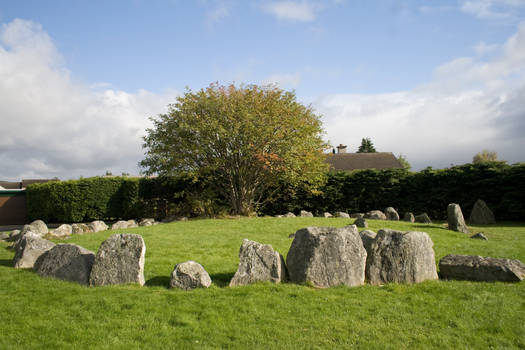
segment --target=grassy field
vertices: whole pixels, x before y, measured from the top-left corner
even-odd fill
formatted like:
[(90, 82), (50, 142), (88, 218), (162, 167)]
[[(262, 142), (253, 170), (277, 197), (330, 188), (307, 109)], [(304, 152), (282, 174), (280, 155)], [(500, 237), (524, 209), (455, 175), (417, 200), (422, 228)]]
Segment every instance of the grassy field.
[[(343, 349), (356, 348), (397, 349), (409, 348), (416, 349), (525, 349), (525, 283), (488, 283), (457, 281), (430, 281), (415, 285), (390, 284), (382, 287), (370, 286), (317, 289), (302, 285), (286, 284), (276, 285), (267, 283), (231, 288), (226, 286), (238, 267), (238, 250), (244, 237), (271, 245), (285, 257), (292, 241), (287, 235), (307, 226), (345, 226), (354, 220), (344, 219), (304, 218), (246, 218), (242, 219), (200, 220), (77, 236), (67, 240), (96, 252), (101, 242), (115, 232), (137, 233), (143, 236), (147, 246), (145, 270), (146, 286), (127, 285), (91, 288), (52, 279), (41, 278), (29, 270), (15, 270), (12, 266), (13, 251), (7, 249), (7, 243), (0, 243), (0, 287), (2, 302), (0, 306), (0, 349), (313, 349)], [(450, 253), (513, 258), (525, 262), (525, 224), (512, 224), (471, 228), (473, 232), (483, 231), (490, 241), (474, 240), (463, 234), (445, 230), (441, 224), (427, 225), (399, 222), (369, 221), (370, 229), (390, 228), (428, 232), (434, 242), (436, 261)], [(201, 263), (210, 274), (213, 281), (212, 287), (188, 292), (167, 289), (170, 274), (175, 264), (191, 259)]]

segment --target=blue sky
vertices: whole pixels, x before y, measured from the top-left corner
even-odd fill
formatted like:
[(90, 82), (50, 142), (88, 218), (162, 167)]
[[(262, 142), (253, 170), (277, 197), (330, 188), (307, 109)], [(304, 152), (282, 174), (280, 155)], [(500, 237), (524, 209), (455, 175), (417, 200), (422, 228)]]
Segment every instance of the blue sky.
[(0, 0), (0, 122), (10, 134), (0, 142), (0, 160), (11, 167), (0, 170), (0, 179), (47, 177), (71, 178), (101, 174), (106, 171), (138, 173), (137, 162), (142, 158), (141, 137), (149, 125), (148, 117), (162, 112), (186, 86), (197, 90), (215, 81), (223, 83), (276, 83), (285, 89), (294, 89), (300, 101), (311, 104), (323, 118), (328, 140), (334, 144), (343, 143), (356, 150), (362, 137), (371, 137), (379, 151), (388, 151), (406, 156), (416, 170), (429, 166), (439, 168), (471, 161), (473, 155), (483, 149), (493, 150), (510, 162), (525, 161), (525, 105), (525, 0), (392, 1), (310, 0), (286, 1), (195, 0), (29, 1)]

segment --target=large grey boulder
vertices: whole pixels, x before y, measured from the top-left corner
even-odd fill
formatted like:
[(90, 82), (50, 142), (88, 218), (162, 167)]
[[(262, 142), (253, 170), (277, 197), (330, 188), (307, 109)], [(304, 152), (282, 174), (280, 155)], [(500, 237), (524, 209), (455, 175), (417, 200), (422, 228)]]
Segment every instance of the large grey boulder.
[(447, 255), (439, 261), (440, 277), (447, 279), (482, 281), (493, 282), (491, 281), (514, 282), (518, 282), (523, 280), (525, 276), (525, 266), (520, 260), (516, 260), (476, 256), (458, 255)]
[(447, 208), (447, 214), (448, 228), (451, 230), (464, 233), (468, 233), (468, 229), (465, 223), (463, 215), (459, 204), (454, 203), (450, 203)]
[(74, 244), (59, 244), (47, 251), (38, 258), (33, 266), (36, 273), (43, 277), (52, 277), (58, 279), (79, 283), (85, 285), (89, 284), (89, 278), (95, 258), (94, 253), (84, 248)]
[(211, 284), (211, 279), (209, 275), (202, 265), (194, 261), (189, 261), (180, 263), (175, 266), (171, 276), (169, 287), (172, 288), (176, 288), (186, 290), (192, 290), (198, 288), (208, 288)]
[(230, 282), (229, 286), (245, 285), (257, 282), (264, 282), (268, 281), (278, 283), (286, 280), (287, 275), (284, 260), (281, 254), (273, 250), (272, 246), (268, 244), (263, 244), (246, 239), (244, 239), (239, 251), (239, 263), (237, 271)]
[(353, 224), (357, 226), (357, 227), (364, 228), (368, 228), (368, 224), (365, 218), (363, 217), (358, 217), (354, 222)]
[(144, 271), (145, 253), (146, 247), (143, 239), (140, 235), (132, 234), (114, 234), (102, 243), (97, 253), (91, 274), (89, 283), (93, 286), (133, 283), (138, 283), (144, 286)]
[(0, 232), (0, 240), (8, 241), (7, 240), (9, 239), (10, 235), (5, 232)]
[(386, 216), (382, 211), (378, 210), (374, 210), (367, 212), (364, 216), (365, 219), (380, 220), (386, 220), (387, 218)]
[(416, 215), (415, 218), (415, 222), (420, 223), (428, 224), (432, 224), (432, 222), (430, 218), (427, 213), (423, 213), (419, 215)]
[(415, 218), (413, 214), (414, 213), (409, 212), (405, 212), (403, 219), (403, 221), (405, 221), (413, 223), (415, 222)]
[(485, 233), (479, 232), (475, 234), (470, 237), (470, 238), (475, 239), (484, 240), (488, 240), (488, 238), (483, 234)]
[(144, 218), (139, 222), (139, 226), (143, 227), (146, 226), (151, 226), (156, 224), (155, 219), (151, 218)]
[(300, 213), (300, 215), (298, 216), (303, 217), (314, 217), (312, 213), (308, 211), (304, 210), (301, 210)]
[(72, 227), (72, 234), (82, 234), (92, 232), (92, 231), (87, 224), (81, 223), (76, 223), (71, 225)]
[(103, 221), (97, 220), (88, 224), (89, 230), (90, 228), (91, 232), (97, 232), (104, 231), (108, 229), (108, 227)]
[(298, 283), (310, 283), (318, 287), (329, 287), (341, 285), (352, 286), (362, 285), (364, 282), (366, 258), (367, 254), (355, 225), (340, 228), (328, 227), (309, 227), (297, 230), (286, 260), (290, 281)]
[(72, 225), (66, 224), (62, 224), (57, 228), (49, 232), (49, 236), (50, 234), (51, 236), (61, 238), (69, 236), (72, 234)]
[(482, 224), (495, 224), (496, 222), (495, 218), (493, 213), (484, 201), (479, 199), (475, 203), (472, 210), (470, 215), (469, 224), (473, 225)]
[(350, 215), (349, 214), (345, 212), (341, 212), (339, 211), (334, 214), (335, 217), (340, 218), (350, 218)]
[(370, 254), (367, 260), (367, 278), (370, 284), (377, 285), (388, 283), (417, 283), (427, 280), (433, 280), (438, 278), (436, 267), (432, 240), (426, 233), (411, 231), (405, 232), (386, 229), (380, 229), (373, 241), (370, 250)]
[(363, 213), (351, 213), (350, 216), (350, 218), (361, 218), (359, 217), (363, 218), (365, 214)]
[(326, 218), (330, 218), (334, 216), (332, 214), (328, 212), (324, 212), (322, 215), (322, 217)]
[(51, 242), (40, 237), (32, 234), (33, 233), (28, 233), (21, 238), (15, 246), (15, 255), (13, 260), (13, 264), (15, 268), (33, 268), (36, 261), (41, 255), (55, 246), (55, 243)]
[(386, 209), (385, 207), (384, 214), (386, 215), (386, 219), (388, 220), (395, 221), (399, 221), (399, 215), (397, 211), (392, 207), (387, 207)]
[(137, 227), (139, 226), (136, 222), (135, 220), (120, 220), (113, 224), (112, 223), (111, 229), (113, 230), (120, 229), (124, 229)]
[(287, 213), (282, 216), (288, 218), (292, 217), (296, 217), (296, 215), (294, 213), (290, 212)]
[(46, 224), (41, 220), (36, 220), (27, 225), (24, 225), (21, 232), (21, 235), (23, 235), (30, 231), (34, 233), (35, 235), (42, 236), (46, 235), (49, 231), (49, 230)]
[(19, 240), (22, 236), (21, 230), (13, 230), (9, 235), (9, 236), (6, 240), (6, 241), (11, 242), (15, 242)]
[[(367, 253), (367, 257), (366, 262), (367, 260), (366, 266), (369, 266), (369, 260), (372, 253), (371, 250), (373, 241), (374, 241), (377, 235), (377, 233), (371, 230), (364, 230), (360, 232), (359, 233), (359, 234), (363, 243), (363, 245)], [(366, 268), (365, 270), (365, 276), (366, 274)]]

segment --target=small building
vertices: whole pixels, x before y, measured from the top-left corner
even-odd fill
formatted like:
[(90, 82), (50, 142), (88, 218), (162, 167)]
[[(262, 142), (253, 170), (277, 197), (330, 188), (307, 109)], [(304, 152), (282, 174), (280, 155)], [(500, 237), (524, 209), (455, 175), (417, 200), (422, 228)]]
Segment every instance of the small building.
[(326, 161), (330, 166), (330, 171), (348, 171), (368, 169), (374, 169), (378, 170), (385, 169), (402, 169), (403, 167), (399, 160), (395, 157), (393, 153), (389, 152), (361, 153), (346, 153), (347, 145), (340, 144), (337, 148), (337, 153), (333, 152), (332, 154), (327, 154)]

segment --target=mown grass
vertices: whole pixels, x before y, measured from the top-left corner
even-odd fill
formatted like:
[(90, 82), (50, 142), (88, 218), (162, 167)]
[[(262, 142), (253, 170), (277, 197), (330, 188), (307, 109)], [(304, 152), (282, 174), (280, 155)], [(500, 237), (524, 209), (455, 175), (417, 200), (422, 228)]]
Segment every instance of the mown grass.
[[(433, 348), (446, 349), (525, 348), (525, 283), (488, 283), (457, 281), (430, 281), (415, 285), (392, 284), (381, 287), (370, 286), (317, 289), (302, 285), (286, 284), (277, 285), (266, 283), (232, 288), (226, 287), (238, 265), (238, 250), (243, 238), (270, 244), (286, 257), (291, 241), (288, 235), (305, 226), (344, 226), (354, 221), (345, 219), (299, 218), (254, 218), (246, 219), (200, 220), (77, 236), (67, 241), (96, 251), (102, 241), (115, 232), (139, 233), (143, 236), (147, 245), (145, 273), (146, 286), (127, 285), (91, 288), (57, 280), (42, 278), (30, 271), (11, 268), (13, 253), (4, 242), (0, 249), (0, 320), (1, 324), (0, 349), (48, 349), (52, 348), (99, 349), (338, 349), (358, 348), (399, 349), (407, 348), (420, 349)], [(370, 221), (370, 229), (388, 228), (425, 231), (433, 238), (437, 261), (449, 253), (504, 257), (525, 260), (525, 225), (513, 224), (471, 228), (473, 232), (483, 231), (490, 241), (474, 240), (463, 234), (445, 230), (441, 224), (422, 225), (399, 222)], [(174, 264), (191, 259), (200, 262), (212, 276), (213, 284), (210, 289), (187, 292), (166, 289)]]

